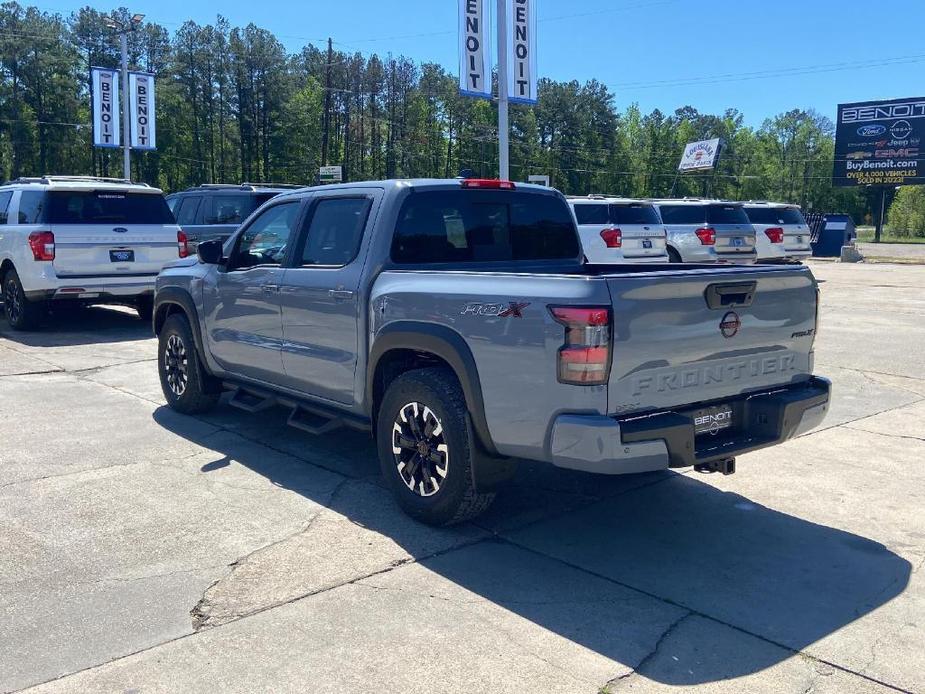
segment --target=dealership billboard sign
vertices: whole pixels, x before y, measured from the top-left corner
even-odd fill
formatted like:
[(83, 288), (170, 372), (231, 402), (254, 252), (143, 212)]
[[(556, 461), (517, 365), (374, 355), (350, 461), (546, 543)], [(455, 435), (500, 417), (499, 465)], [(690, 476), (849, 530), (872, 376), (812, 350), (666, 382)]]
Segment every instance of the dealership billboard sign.
[(875, 185), (888, 186), (925, 184), (925, 159), (922, 140), (925, 135), (925, 97), (845, 104), (838, 105), (833, 185), (845, 187)]
[(459, 0), (459, 57), (460, 61), (459, 90), (462, 95), (474, 97), (492, 99), (492, 90), (490, 60), (490, 47), (487, 42), (489, 35), (487, 21), (486, 0)]
[(715, 139), (700, 141), (687, 144), (679, 164), (678, 170), (681, 172), (712, 169), (716, 165), (721, 147), (721, 143), (719, 137)]
[(146, 150), (156, 150), (155, 97), (154, 75), (149, 73), (135, 72), (129, 72), (129, 107), (128, 111), (130, 120), (130, 144), (133, 149)]
[(97, 147), (116, 148), (120, 146), (120, 111), (119, 88), (119, 73), (114, 69), (91, 67), (91, 101), (93, 145)]

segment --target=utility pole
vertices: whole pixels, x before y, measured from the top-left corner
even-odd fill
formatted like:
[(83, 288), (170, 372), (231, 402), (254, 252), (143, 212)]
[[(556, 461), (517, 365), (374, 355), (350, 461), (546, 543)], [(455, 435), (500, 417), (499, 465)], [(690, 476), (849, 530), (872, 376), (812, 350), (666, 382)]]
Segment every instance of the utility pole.
[(506, 49), (507, 29), (507, 23), (506, 4), (505, 0), (497, 0), (498, 65), (498, 124), (499, 146), (499, 179), (504, 180), (510, 180), (509, 148), (509, 109), (507, 80), (508, 76), (507, 66), (508, 58)]
[(880, 200), (880, 208), (875, 230), (875, 236), (874, 243), (880, 243), (885, 219), (886, 198), (887, 194), (887, 187), (883, 186), (880, 191), (881, 195)]
[(332, 40), (329, 36), (328, 42), (327, 59), (325, 74), (325, 92), (323, 122), (322, 151), (322, 166), (326, 166), (328, 162), (329, 134), (330, 120), (331, 94), (331, 71), (333, 56)]
[(130, 130), (129, 111), (128, 59), (128, 49), (127, 32), (120, 33), (121, 53), (121, 71), (123, 114), (123, 177), (127, 180), (131, 180)]
[(128, 34), (136, 30), (145, 15), (135, 13), (127, 23), (122, 23), (111, 17), (105, 17), (103, 20), (107, 27), (114, 30), (120, 37), (121, 57), (122, 110), (123, 130), (122, 136), (123, 140), (123, 178), (131, 181), (131, 157), (129, 99), (128, 61)]

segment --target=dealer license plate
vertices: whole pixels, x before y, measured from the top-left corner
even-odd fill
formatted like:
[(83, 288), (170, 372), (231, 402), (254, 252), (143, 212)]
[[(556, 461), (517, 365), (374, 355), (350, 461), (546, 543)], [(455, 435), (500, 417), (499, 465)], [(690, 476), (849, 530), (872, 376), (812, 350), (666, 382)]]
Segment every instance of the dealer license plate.
[(114, 249), (109, 252), (111, 262), (115, 263), (134, 262), (135, 258), (134, 254), (134, 250), (128, 249)]
[(727, 405), (720, 405), (714, 407), (706, 408), (698, 411), (693, 414), (693, 418), (695, 435), (711, 434), (715, 435), (724, 430), (733, 426), (733, 410), (731, 406)]
[(642, 242), (642, 247), (645, 249), (651, 249), (653, 246), (652, 240), (648, 239), (643, 239)]

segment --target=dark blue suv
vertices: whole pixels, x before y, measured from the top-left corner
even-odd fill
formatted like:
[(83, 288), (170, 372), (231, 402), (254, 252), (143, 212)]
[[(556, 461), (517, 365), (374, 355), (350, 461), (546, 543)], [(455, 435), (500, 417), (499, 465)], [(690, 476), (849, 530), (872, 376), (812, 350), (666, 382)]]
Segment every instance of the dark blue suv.
[(205, 184), (166, 196), (167, 202), (178, 223), (187, 236), (191, 250), (195, 250), (199, 243), (212, 239), (227, 240), (249, 215), (264, 203), (282, 192), (303, 187), (299, 185), (264, 183), (243, 183), (239, 184)]

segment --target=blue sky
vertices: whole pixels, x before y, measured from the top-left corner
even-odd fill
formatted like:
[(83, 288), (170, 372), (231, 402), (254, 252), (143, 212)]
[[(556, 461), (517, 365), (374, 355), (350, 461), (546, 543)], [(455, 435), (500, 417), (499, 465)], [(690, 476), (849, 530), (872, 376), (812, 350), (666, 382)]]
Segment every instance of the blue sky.
[[(540, 75), (562, 80), (595, 78), (611, 87), (619, 109), (637, 101), (645, 112), (656, 107), (668, 112), (687, 104), (713, 114), (732, 106), (744, 112), (748, 124), (758, 126), (765, 117), (793, 108), (814, 108), (834, 119), (837, 102), (925, 95), (925, 47), (920, 40), (925, 22), (925, 1), (909, 0), (896, 3), (863, 0), (538, 0), (538, 65)], [(291, 52), (331, 36), (340, 50), (402, 54), (419, 62), (436, 61), (457, 72), (457, 0), (305, 0), (301, 2), (225, 0), (219, 7), (232, 24), (255, 23), (274, 32)], [(200, 0), (134, 0), (129, 7), (172, 30), (188, 18), (205, 24), (214, 20), (217, 4)], [(36, 0), (42, 10), (67, 13), (86, 3), (57, 0)], [(102, 1), (93, 5), (104, 11), (124, 3)]]

